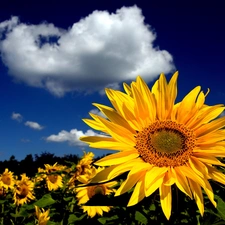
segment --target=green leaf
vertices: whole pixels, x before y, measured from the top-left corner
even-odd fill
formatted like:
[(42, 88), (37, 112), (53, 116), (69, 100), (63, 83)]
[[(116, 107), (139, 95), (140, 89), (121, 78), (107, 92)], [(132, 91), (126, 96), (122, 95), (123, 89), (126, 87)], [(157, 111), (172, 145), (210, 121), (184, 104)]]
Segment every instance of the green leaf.
[(0, 200), (0, 204), (4, 204), (7, 200)]
[(225, 213), (224, 215), (225, 209), (225, 203), (219, 196), (215, 195), (215, 199), (217, 200), (217, 210), (219, 214), (221, 219), (225, 221)]
[(107, 221), (108, 223), (107, 224), (112, 224), (110, 223), (109, 222), (110, 221), (117, 220), (119, 217), (116, 215), (112, 216), (110, 218), (108, 217), (102, 217), (97, 220), (102, 224), (105, 224)]
[(98, 221), (102, 224), (105, 224), (107, 222), (107, 218), (103, 217), (99, 218), (98, 217)]
[(135, 220), (141, 223), (142, 224), (147, 224), (148, 220), (143, 214), (138, 211), (136, 211), (135, 214)]
[(70, 213), (68, 220), (68, 225), (73, 224), (77, 221), (79, 221), (83, 219), (86, 215), (87, 214), (84, 214), (80, 217), (75, 216), (77, 215), (71, 214)]
[(65, 199), (63, 200), (67, 202), (72, 200), (74, 197), (72, 196), (68, 197), (64, 197), (63, 199)]
[(156, 207), (155, 204), (151, 204), (149, 210), (151, 211), (155, 211)]
[(51, 194), (47, 194), (45, 195), (40, 199), (36, 202), (35, 203), (34, 205), (36, 205), (41, 208), (43, 208), (50, 205), (54, 204), (56, 202), (51, 196)]

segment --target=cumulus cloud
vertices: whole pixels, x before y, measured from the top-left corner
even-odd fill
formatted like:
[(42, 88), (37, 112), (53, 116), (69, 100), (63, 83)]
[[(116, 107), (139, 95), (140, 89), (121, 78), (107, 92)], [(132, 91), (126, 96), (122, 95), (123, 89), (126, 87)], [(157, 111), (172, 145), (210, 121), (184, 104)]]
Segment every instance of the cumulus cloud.
[(12, 17), (10, 20), (0, 23), (0, 48), (2, 60), (9, 70), (9, 74), (13, 77), (15, 81), (20, 81), (34, 87), (44, 88), (56, 96), (63, 96), (66, 92), (75, 91), (83, 91), (87, 92), (98, 91), (101, 93), (104, 88), (108, 86), (118, 87), (119, 82), (133, 79), (140, 74), (147, 82), (151, 80), (161, 72), (168, 73), (174, 71), (173, 59), (170, 53), (165, 50), (160, 50), (159, 46), (154, 46), (154, 41), (156, 38), (156, 34), (150, 26), (144, 22), (144, 17), (140, 8), (135, 6), (131, 7), (123, 7), (114, 13), (110, 13), (106, 11), (95, 11), (86, 17), (75, 23), (69, 29), (62, 29), (46, 22), (36, 25), (21, 23), (17, 17)]
[(23, 116), (19, 113), (17, 113), (13, 112), (11, 116), (11, 119), (15, 120), (19, 122), (22, 122), (23, 118)]
[(38, 122), (27, 121), (23, 124), (25, 124), (25, 126), (27, 126), (33, 129), (38, 130), (42, 130), (44, 127), (37, 123)]
[(82, 136), (94, 136), (98, 135), (98, 136), (100, 135), (96, 133), (92, 130), (88, 130), (84, 133), (83, 131), (80, 131), (76, 129), (73, 129), (69, 131), (69, 132), (65, 130), (60, 131), (57, 135), (53, 134), (46, 138), (46, 141), (51, 142), (67, 142), (71, 145), (78, 146), (86, 146), (86, 144), (85, 143), (80, 141), (79, 138)]

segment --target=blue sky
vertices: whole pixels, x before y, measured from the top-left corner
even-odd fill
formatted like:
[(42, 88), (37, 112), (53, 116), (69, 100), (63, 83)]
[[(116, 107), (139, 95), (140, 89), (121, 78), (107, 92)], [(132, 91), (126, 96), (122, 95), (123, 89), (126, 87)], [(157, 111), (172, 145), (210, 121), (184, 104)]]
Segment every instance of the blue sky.
[[(90, 151), (88, 147), (79, 141), (79, 137), (86, 134), (91, 135), (98, 134), (83, 123), (82, 118), (87, 118), (89, 112), (98, 113), (92, 105), (93, 102), (111, 105), (104, 94), (104, 87), (110, 87), (120, 90), (122, 82), (131, 82), (139, 74), (151, 85), (162, 71), (170, 78), (174, 71), (179, 70), (178, 87), (178, 101), (182, 98), (195, 86), (200, 85), (205, 93), (209, 87), (211, 91), (207, 97), (206, 104), (225, 104), (225, 91), (224, 87), (225, 75), (224, 69), (225, 55), (225, 16), (222, 5), (219, 1), (207, 5), (207, 1), (199, 5), (188, 1), (189, 5), (180, 5), (172, 1), (159, 1), (149, 4), (143, 1), (107, 1), (102, 2), (72, 1), (27, 1), (2, 1), (0, 11), (0, 106), (0, 160), (8, 159), (13, 154), (19, 160), (23, 159), (27, 154), (40, 154), (46, 151), (59, 156), (66, 154), (76, 154), (81, 155), (83, 150)], [(98, 156), (108, 152), (90, 149)]]

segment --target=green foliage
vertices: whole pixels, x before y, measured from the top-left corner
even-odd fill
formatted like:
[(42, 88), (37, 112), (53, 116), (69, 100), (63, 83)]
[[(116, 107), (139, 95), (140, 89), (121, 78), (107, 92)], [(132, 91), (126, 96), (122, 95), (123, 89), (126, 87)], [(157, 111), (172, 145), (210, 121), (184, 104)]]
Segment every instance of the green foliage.
[[(46, 225), (87, 225), (85, 224), (108, 225), (112, 224), (121, 225), (145, 225), (149, 224), (158, 225), (179, 225), (183, 224), (210, 225), (221, 225), (225, 224), (225, 190), (223, 186), (213, 182), (211, 183), (215, 195), (215, 199), (217, 203), (217, 208), (214, 207), (206, 195), (204, 193), (204, 200), (205, 212), (203, 217), (200, 215), (195, 202), (178, 190), (176, 186), (172, 186), (172, 213), (169, 222), (165, 217), (162, 211), (159, 199), (160, 199), (158, 190), (149, 197), (144, 199), (139, 203), (131, 207), (126, 207), (133, 190), (120, 196), (114, 197), (113, 195), (105, 196), (96, 195), (85, 204), (91, 206), (111, 206), (111, 210), (107, 213), (104, 212), (102, 216), (97, 215), (91, 218), (81, 209), (76, 198), (76, 194), (73, 189), (69, 188), (68, 183), (76, 168), (76, 164), (78, 160), (73, 161), (69, 161), (67, 156), (64, 164), (61, 160), (61, 164), (65, 165), (68, 170), (61, 170), (53, 172), (52, 175), (62, 175), (64, 186), (56, 190), (49, 191), (45, 182), (41, 181), (36, 182), (34, 190), (36, 199), (29, 202), (21, 206), (15, 206), (13, 199), (13, 192), (9, 191), (4, 195), (0, 195), (0, 225), (33, 225), (37, 224), (37, 218), (35, 214), (35, 205), (46, 211), (50, 208), (50, 219)], [(40, 157), (36, 156), (35, 160), (31, 157), (26, 157), (23, 162), (33, 162), (33, 168), (36, 171), (32, 177), (39, 176), (44, 173), (37, 173), (38, 166), (43, 167), (40, 163), (40, 159), (54, 157), (50, 154), (45, 154)], [(18, 168), (19, 164), (12, 156), (8, 161)], [(118, 179), (120, 185), (127, 175), (127, 174), (122, 174)], [(23, 171), (28, 174), (31, 168), (27, 167), (27, 171)], [(51, 159), (52, 165), (56, 162)], [(119, 186), (118, 184), (115, 189)]]
[(51, 194), (45, 194), (42, 198), (35, 202), (35, 206), (36, 205), (41, 208), (44, 208), (51, 205), (55, 203), (55, 201), (51, 196)]

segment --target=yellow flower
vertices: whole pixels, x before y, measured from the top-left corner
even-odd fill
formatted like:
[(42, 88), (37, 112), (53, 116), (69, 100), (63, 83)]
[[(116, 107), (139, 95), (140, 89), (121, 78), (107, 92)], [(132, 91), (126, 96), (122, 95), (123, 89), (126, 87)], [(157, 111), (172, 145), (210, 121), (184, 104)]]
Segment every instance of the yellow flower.
[(49, 208), (46, 212), (44, 209), (40, 209), (39, 207), (35, 205), (35, 210), (36, 216), (38, 220), (38, 225), (46, 225), (50, 218), (49, 215), (50, 210)]
[(13, 172), (9, 171), (8, 168), (6, 168), (2, 175), (0, 177), (1, 185), (7, 190), (9, 189), (7, 188), (13, 189), (14, 187), (15, 181), (13, 176)]
[(82, 158), (78, 163), (76, 167), (76, 169), (75, 178), (79, 181), (83, 183), (86, 183), (96, 174), (95, 167), (94, 167), (91, 165), (93, 161), (94, 155), (92, 152), (87, 152), (89, 153), (84, 152), (84, 156)]
[(56, 162), (54, 165), (45, 164), (45, 170), (46, 174), (44, 174), (44, 179), (45, 177), (48, 188), (50, 191), (53, 190), (57, 190), (58, 188), (63, 186), (62, 177), (62, 176), (55, 173), (55, 172), (60, 171), (64, 168), (63, 166), (59, 165), (58, 166)]
[(73, 189), (75, 188), (75, 184), (76, 180), (82, 183), (88, 183), (96, 174), (96, 169), (95, 167), (91, 165), (93, 161), (94, 156), (95, 155), (91, 152), (86, 153), (84, 150), (84, 155), (81, 160), (80, 160), (76, 166), (76, 170), (75, 172), (70, 179), (68, 183), (70, 190), (71, 188)]
[(21, 176), (21, 180), (16, 181), (16, 188), (14, 190), (14, 203), (17, 205), (23, 205), (25, 203), (29, 202), (31, 200), (35, 199), (34, 195), (33, 197), (33, 193), (34, 183), (25, 175), (27, 174), (22, 174)]
[[(107, 183), (90, 186), (80, 187), (76, 188), (75, 190), (77, 193), (76, 197), (78, 198), (78, 205), (82, 205), (81, 208), (83, 209), (83, 212), (87, 212), (87, 213), (90, 217), (94, 217), (97, 214), (102, 216), (103, 214), (103, 212), (109, 212), (110, 208), (110, 206), (91, 206), (83, 205), (84, 204), (88, 202), (93, 196), (97, 194), (100, 195), (108, 195), (115, 191), (111, 188), (117, 184), (117, 181), (109, 182)], [(98, 171), (100, 171), (104, 168), (98, 168)]]
[(168, 84), (163, 73), (150, 90), (147, 85), (140, 76), (130, 85), (124, 84), (125, 93), (116, 90), (106, 89), (106, 93), (114, 108), (98, 104), (93, 104), (109, 119), (105, 119), (97, 115), (90, 114), (93, 119), (84, 119), (84, 122), (95, 129), (106, 133), (106, 137), (81, 137), (82, 141), (89, 143), (90, 147), (96, 148), (116, 150), (121, 151), (105, 157), (94, 163), (100, 166), (110, 166), (98, 174), (92, 181), (95, 182), (110, 180), (123, 173), (129, 171), (127, 178), (116, 192), (115, 196), (121, 195), (134, 187), (132, 195), (127, 206), (135, 205), (145, 197), (149, 196), (159, 188), (161, 207), (167, 219), (169, 219), (171, 214), (171, 205), (172, 197), (171, 186), (174, 184), (184, 193), (195, 200), (202, 216), (204, 212), (204, 207), (202, 189), (203, 189), (215, 207), (214, 194), (210, 184), (208, 180), (212, 179), (225, 185), (225, 175), (218, 171), (215, 166), (225, 166), (215, 157), (225, 157), (225, 152), (224, 129), (220, 130), (225, 126), (225, 117), (217, 118), (224, 110), (223, 105), (219, 105), (209, 106), (204, 104), (206, 95), (201, 91), (201, 87), (197, 86), (185, 96), (181, 102), (175, 104), (177, 93), (177, 79), (178, 73), (175, 73)]

